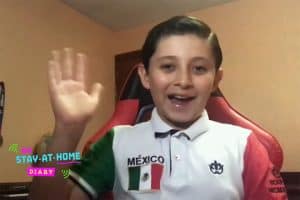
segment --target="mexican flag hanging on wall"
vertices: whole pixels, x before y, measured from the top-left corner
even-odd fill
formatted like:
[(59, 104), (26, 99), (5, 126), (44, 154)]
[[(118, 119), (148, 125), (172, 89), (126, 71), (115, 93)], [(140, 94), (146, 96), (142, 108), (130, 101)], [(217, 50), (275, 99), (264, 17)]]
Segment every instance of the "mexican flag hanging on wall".
[(154, 190), (160, 190), (160, 182), (162, 175), (163, 170), (163, 166), (162, 164), (154, 163), (149, 163), (151, 164), (141, 166), (137, 166), (129, 167), (129, 185), (128, 190), (151, 191)]

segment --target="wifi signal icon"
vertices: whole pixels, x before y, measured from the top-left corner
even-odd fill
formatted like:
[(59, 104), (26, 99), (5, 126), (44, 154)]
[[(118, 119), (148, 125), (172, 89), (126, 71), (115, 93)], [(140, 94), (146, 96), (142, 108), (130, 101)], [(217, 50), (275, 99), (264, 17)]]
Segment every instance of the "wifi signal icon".
[(8, 149), (8, 151), (16, 153), (18, 153), (18, 144), (11, 144)]
[(64, 178), (65, 179), (67, 179), (69, 177), (70, 173), (70, 169), (62, 169), (61, 171)]

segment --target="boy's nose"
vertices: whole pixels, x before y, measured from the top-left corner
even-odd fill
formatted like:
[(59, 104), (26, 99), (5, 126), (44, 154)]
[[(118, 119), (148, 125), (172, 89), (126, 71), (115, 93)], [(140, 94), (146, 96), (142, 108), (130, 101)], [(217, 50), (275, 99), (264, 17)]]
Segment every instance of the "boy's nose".
[(183, 88), (188, 88), (192, 86), (192, 78), (190, 73), (187, 72), (189, 71), (178, 71), (176, 76), (175, 85), (178, 86), (182, 87)]

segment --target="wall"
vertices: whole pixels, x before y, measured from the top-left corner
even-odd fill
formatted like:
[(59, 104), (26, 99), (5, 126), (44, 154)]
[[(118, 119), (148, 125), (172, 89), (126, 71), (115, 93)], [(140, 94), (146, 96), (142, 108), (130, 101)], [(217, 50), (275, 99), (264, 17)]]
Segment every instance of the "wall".
[[(225, 75), (221, 85), (222, 90), (228, 99), (235, 108), (274, 134), (281, 144), (284, 151), (285, 157), (283, 171), (300, 171), (300, 161), (299, 156), (300, 148), (299, 143), (300, 125), (298, 116), (300, 109), (298, 102), (300, 98), (300, 79), (298, 78), (300, 63), (299, 54), (300, 56), (300, 26), (299, 21), (300, 15), (298, 11), (300, 6), (300, 1), (294, 0), (240, 0), (203, 10), (190, 13), (188, 14), (196, 16), (211, 25), (219, 37), (223, 49), (224, 57), (224, 61), (223, 65)], [(154, 24), (148, 24), (129, 30), (118, 32), (115, 36), (118, 40), (118, 45), (116, 51), (117, 54), (134, 50), (140, 49), (147, 32)]]
[(11, 1), (2, 1), (0, 8), (0, 80), (5, 81), (7, 93), (6, 93), (5, 114), (2, 133), (4, 137), (4, 143), (0, 150), (1, 165), (0, 176), (0, 182), (30, 181), (30, 178), (26, 176), (25, 170), (28, 165), (16, 165), (15, 154), (8, 151), (9, 144), (17, 143), (21, 147), (32, 146), (38, 141), (42, 134), (52, 131), (53, 122), (47, 89), (47, 62), (50, 57), (50, 51), (53, 49), (61, 49), (64, 47), (72, 47), (76, 50), (84, 52), (89, 56), (89, 73), (91, 78), (89, 82), (100, 80), (105, 87), (103, 98), (95, 117), (84, 135), (79, 147), (81, 148), (85, 140), (99, 128), (110, 115), (113, 110), (114, 102), (114, 58), (111, 31), (83, 16), (57, 0), (35, 0), (21, 1), (13, 0)]

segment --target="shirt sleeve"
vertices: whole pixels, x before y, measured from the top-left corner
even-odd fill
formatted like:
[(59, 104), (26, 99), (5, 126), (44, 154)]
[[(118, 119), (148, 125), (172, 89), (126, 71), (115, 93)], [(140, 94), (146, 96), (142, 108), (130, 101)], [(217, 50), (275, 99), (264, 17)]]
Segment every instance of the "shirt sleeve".
[(72, 166), (70, 172), (69, 179), (73, 181), (76, 184), (88, 194), (90, 198), (94, 199), (98, 198), (99, 195), (112, 190), (113, 188), (115, 177), (115, 164), (113, 152), (113, 148), (114, 130), (110, 130), (104, 137), (94, 144), (91, 147), (83, 157), (80, 164)]
[(254, 134), (251, 134), (248, 138), (247, 144), (244, 156), (244, 169), (243, 173), (244, 191), (244, 200), (254, 200), (258, 199), (271, 200), (284, 200), (288, 199), (287, 196), (285, 187), (279, 171), (275, 167), (270, 160), (267, 152), (265, 148), (258, 140)]

